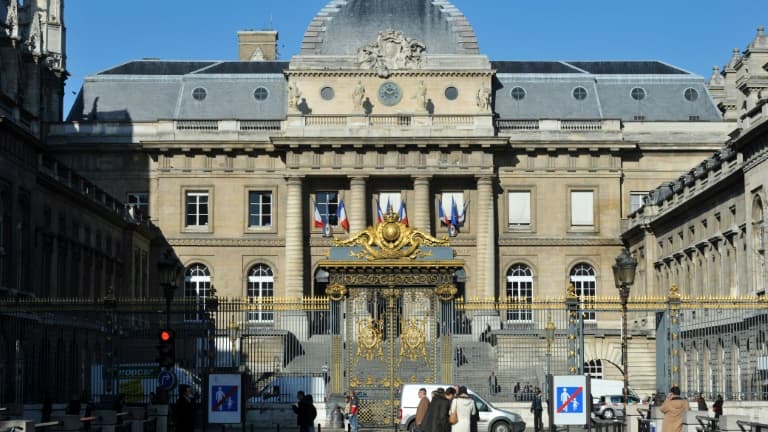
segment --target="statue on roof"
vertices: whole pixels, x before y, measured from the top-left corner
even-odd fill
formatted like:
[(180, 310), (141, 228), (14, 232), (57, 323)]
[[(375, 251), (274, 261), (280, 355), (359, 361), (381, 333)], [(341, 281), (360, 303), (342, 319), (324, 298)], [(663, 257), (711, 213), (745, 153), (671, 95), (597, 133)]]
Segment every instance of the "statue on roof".
[(376, 70), (378, 75), (385, 78), (389, 76), (389, 71), (395, 69), (417, 68), (421, 67), (421, 56), (425, 49), (425, 45), (421, 42), (415, 39), (407, 37), (400, 31), (389, 29), (384, 31), (380, 31), (375, 42), (364, 46), (359, 49), (357, 55), (359, 65), (363, 69), (371, 69)]

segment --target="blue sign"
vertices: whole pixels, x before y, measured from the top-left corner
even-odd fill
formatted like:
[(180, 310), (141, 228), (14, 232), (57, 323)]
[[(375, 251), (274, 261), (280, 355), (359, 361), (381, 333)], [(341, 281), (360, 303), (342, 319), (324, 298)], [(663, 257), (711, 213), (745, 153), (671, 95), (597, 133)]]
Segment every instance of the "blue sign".
[(158, 388), (168, 391), (172, 390), (176, 387), (177, 383), (177, 377), (173, 371), (162, 370), (158, 376)]
[(585, 409), (584, 402), (584, 387), (556, 387), (556, 391), (554, 396), (556, 401), (557, 412), (560, 413), (579, 414), (583, 413)]
[(238, 412), (238, 402), (239, 398), (237, 385), (217, 385), (212, 388), (213, 392), (211, 395), (211, 410), (218, 412)]

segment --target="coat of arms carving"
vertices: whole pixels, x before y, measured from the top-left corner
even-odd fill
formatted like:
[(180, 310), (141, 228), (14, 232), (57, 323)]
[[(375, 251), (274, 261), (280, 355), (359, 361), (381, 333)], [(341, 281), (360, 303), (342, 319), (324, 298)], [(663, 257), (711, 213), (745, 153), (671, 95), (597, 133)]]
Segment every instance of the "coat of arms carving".
[(380, 77), (385, 78), (389, 77), (390, 71), (394, 69), (417, 68), (421, 67), (422, 55), (426, 47), (423, 43), (415, 39), (407, 37), (400, 31), (389, 29), (378, 33), (376, 42), (367, 45), (359, 49), (357, 54), (360, 67), (364, 69), (374, 69)]

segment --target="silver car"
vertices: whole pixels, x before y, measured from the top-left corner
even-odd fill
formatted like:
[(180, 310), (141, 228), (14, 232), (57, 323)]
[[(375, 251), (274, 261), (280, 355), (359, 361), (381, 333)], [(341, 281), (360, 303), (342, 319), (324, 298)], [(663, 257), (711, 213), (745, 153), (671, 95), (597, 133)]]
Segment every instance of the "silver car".
[[(594, 415), (603, 419), (611, 419), (624, 417), (624, 412), (623, 395), (605, 395), (600, 397), (598, 401), (593, 404), (593, 411)], [(630, 395), (628, 397), (628, 405), (637, 404), (641, 401), (636, 396)]]

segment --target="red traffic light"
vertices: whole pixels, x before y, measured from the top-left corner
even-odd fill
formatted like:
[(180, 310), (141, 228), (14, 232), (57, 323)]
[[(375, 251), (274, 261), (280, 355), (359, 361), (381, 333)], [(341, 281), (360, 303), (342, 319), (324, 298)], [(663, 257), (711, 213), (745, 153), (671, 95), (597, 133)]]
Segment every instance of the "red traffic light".
[(174, 335), (172, 331), (170, 330), (161, 330), (159, 334), (160, 340), (163, 342), (168, 342), (172, 341)]

